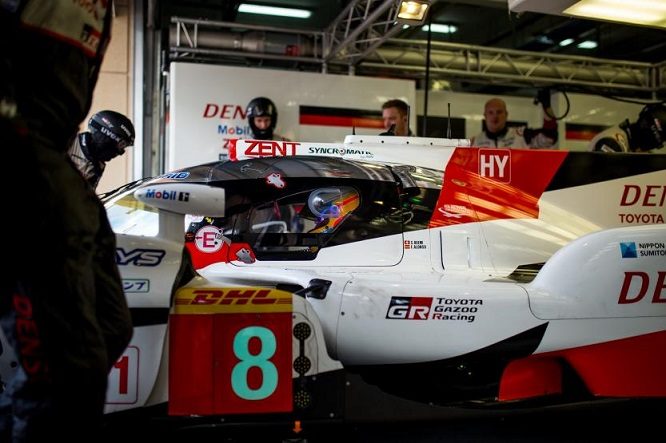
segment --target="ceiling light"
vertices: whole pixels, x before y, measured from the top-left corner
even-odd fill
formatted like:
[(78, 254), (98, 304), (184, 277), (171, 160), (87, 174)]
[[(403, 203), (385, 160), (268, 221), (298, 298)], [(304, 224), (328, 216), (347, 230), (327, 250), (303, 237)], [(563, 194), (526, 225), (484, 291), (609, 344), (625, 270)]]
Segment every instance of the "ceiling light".
[[(458, 28), (457, 26), (448, 24), (432, 24), (431, 26), (432, 32), (441, 33), (451, 34), (457, 32)], [(429, 30), (429, 25), (422, 26), (422, 30), (426, 32)]]
[(559, 42), (559, 46), (564, 47), (569, 45), (573, 43), (574, 41), (575, 40), (571, 38), (567, 38)]
[(238, 11), (242, 13), (266, 15), (296, 18), (305, 19), (309, 18), (313, 13), (309, 10), (290, 8), (266, 6), (244, 3), (239, 6)]
[(430, 0), (411, 0), (407, 1), (403, 0), (400, 3), (397, 18), (399, 23), (408, 24), (414, 26), (424, 22), (430, 5)]
[(598, 45), (596, 41), (588, 40), (587, 40), (578, 44), (577, 47), (583, 49), (593, 49), (597, 47)]
[(632, 0), (631, 2), (618, 0), (582, 0), (563, 11), (564, 14), (581, 17), (620, 22), (651, 26), (666, 27), (666, 3), (662, 0)]
[(666, 2), (662, 0), (554, 0), (547, 1), (542, 0), (507, 0), (509, 11), (518, 13), (523, 12), (532, 12), (579, 17), (600, 21), (627, 23), (662, 28), (666, 28)]

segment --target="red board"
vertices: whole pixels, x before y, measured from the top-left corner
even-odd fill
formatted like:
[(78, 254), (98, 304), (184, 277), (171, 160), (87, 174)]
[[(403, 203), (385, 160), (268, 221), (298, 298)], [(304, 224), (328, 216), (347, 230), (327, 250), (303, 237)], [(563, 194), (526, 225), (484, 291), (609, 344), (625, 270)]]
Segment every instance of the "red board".
[[(208, 415), (291, 412), (293, 407), (292, 382), (292, 335), (291, 294), (275, 290), (244, 288), (225, 288), (216, 290), (200, 289), (182, 291), (177, 295), (175, 312), (170, 316), (169, 383), (169, 415)], [(202, 296), (212, 294), (217, 297)]]

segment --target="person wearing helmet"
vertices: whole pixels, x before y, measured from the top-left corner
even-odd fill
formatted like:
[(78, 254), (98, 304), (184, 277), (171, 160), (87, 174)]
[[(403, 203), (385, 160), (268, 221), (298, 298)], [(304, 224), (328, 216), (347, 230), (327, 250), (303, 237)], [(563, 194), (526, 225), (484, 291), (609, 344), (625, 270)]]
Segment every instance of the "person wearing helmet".
[(641, 111), (635, 123), (630, 123), (628, 119), (603, 131), (595, 136), (589, 143), (589, 150), (601, 152), (645, 152), (660, 149), (666, 140), (666, 106), (662, 103), (647, 104)]
[(246, 109), (246, 115), (255, 140), (275, 140), (288, 141), (288, 139), (274, 132), (277, 122), (278, 115), (276, 106), (270, 98), (262, 97), (256, 97), (249, 102)]
[(88, 122), (88, 131), (78, 134), (69, 149), (68, 153), (71, 159), (89, 184), (96, 189), (108, 161), (123, 154), (128, 147), (133, 146), (135, 137), (135, 131), (132, 122), (124, 115), (109, 109), (95, 113)]

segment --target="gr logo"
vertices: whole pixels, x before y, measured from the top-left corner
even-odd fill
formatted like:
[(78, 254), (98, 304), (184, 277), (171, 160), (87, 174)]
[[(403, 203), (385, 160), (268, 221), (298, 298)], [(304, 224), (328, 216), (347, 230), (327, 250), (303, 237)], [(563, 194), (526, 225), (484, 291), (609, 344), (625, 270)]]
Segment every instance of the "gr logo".
[(432, 302), (432, 297), (392, 297), (388, 309), (386, 316), (387, 319), (427, 320)]

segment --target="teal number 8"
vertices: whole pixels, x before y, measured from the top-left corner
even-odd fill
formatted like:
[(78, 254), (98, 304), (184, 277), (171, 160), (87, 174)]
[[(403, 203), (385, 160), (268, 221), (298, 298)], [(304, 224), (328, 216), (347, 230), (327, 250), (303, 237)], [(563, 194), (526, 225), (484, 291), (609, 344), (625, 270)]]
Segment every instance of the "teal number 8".
[[(231, 381), (232, 389), (238, 397), (247, 400), (263, 400), (275, 392), (278, 382), (278, 371), (274, 364), (269, 360), (276, 352), (276, 339), (272, 331), (264, 327), (252, 326), (241, 329), (234, 338), (233, 345), (234, 355), (241, 361), (234, 366), (231, 375)], [(261, 386), (256, 389), (251, 389), (248, 385), (247, 375), (251, 367), (257, 367), (262, 371), (263, 379)], [(254, 337), (258, 338), (261, 343), (261, 350), (256, 356), (249, 353), (249, 340)]]

